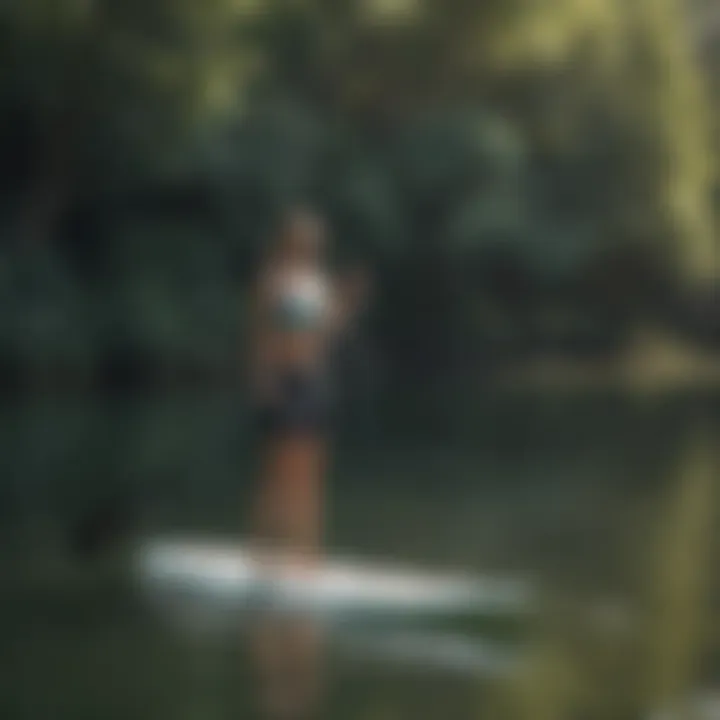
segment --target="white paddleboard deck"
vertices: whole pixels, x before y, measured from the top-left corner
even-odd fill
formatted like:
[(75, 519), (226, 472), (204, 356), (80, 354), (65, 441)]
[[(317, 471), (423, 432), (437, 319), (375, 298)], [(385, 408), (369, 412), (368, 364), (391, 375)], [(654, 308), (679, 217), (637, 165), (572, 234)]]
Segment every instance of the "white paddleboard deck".
[(452, 614), (462, 613), (501, 614), (521, 612), (529, 608), (530, 592), (527, 585), (519, 581), (476, 577), (462, 574), (420, 572), (402, 568), (383, 567), (350, 560), (332, 560), (310, 567), (286, 562), (261, 560), (243, 545), (203, 540), (186, 540), (158, 539), (145, 542), (138, 550), (137, 563), (138, 578), (142, 588), (159, 598), (179, 597), (239, 610), (262, 602), (290, 609), (336, 613), (369, 612)]

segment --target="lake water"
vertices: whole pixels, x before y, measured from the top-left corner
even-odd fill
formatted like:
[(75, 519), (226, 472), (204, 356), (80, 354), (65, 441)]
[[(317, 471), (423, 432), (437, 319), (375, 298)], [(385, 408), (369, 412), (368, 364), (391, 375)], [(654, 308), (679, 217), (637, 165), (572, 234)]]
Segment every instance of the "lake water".
[[(241, 642), (217, 648), (167, 630), (138, 603), (114, 559), (94, 564), (76, 562), (67, 551), (68, 526), (85, 509), (115, 496), (132, 499), (140, 532), (201, 531), (210, 534), (241, 534), (253, 485), (253, 444), (234, 397), (223, 393), (155, 397), (43, 399), (6, 404), (0, 413), (0, 507), (4, 571), (0, 611), (0, 717), (4, 720), (199, 719), (251, 718), (252, 683)], [(698, 427), (717, 421), (720, 415), (707, 398), (535, 397), (485, 397), (473, 411), (431, 418), (412, 411), (385, 411), (356, 429), (348, 428), (338, 442), (331, 480), (329, 544), (333, 551), (380, 560), (398, 560), (423, 566), (532, 576), (565, 597), (607, 600), (629, 597), (638, 590), (637, 559), (631, 549), (641, 546), (653, 529), (662, 492), (680, 471), (685, 446)], [(447, 720), (482, 717), (484, 683), (424, 670), (335, 661), (329, 682), (328, 719), (413, 718)]]

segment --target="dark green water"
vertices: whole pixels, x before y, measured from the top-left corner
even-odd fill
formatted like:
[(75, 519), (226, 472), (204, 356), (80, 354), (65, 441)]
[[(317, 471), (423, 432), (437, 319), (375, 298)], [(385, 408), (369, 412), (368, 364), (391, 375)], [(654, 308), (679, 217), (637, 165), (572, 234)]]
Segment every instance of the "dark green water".
[[(83, 509), (116, 493), (130, 493), (140, 511), (138, 521), (143, 531), (198, 531), (240, 534), (253, 484), (252, 444), (233, 396), (197, 394), (159, 398), (38, 400), (6, 405), (0, 413), (0, 506), (4, 565), (0, 621), (0, 717), (4, 720), (199, 719), (251, 718), (252, 685), (240, 641), (236, 650), (205, 648), (165, 630), (139, 604), (110, 561), (80, 566), (66, 552), (67, 525)], [(414, 413), (384, 413), (374, 426), (343, 434), (332, 471), (329, 545), (336, 551), (358, 556), (516, 574), (533, 573), (546, 586), (579, 597), (609, 597), (634, 593), (638, 575), (630, 551), (651, 530), (660, 493), (677, 472), (688, 437), (713, 414), (708, 402), (684, 398), (661, 400), (596, 397), (577, 399), (486, 398), (474, 412), (435, 423)], [(481, 718), (482, 690), (475, 682), (425, 673), (333, 663), (327, 716), (334, 718)]]

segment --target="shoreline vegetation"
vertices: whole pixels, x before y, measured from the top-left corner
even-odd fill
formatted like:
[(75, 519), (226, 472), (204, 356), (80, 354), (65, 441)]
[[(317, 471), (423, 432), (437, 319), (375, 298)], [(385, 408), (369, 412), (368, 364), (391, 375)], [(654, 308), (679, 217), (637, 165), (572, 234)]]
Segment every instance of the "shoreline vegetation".
[(637, 334), (626, 348), (611, 357), (600, 360), (578, 360), (552, 354), (526, 363), (514, 364), (499, 375), (499, 386), (505, 389), (532, 391), (575, 392), (605, 390), (633, 393), (671, 393), (681, 391), (720, 391), (720, 352), (711, 350), (680, 341), (668, 335), (646, 330)]
[[(605, 392), (635, 394), (668, 394), (703, 391), (714, 392), (720, 390), (720, 349), (686, 341), (661, 331), (639, 330), (624, 347), (611, 353), (599, 353), (595, 356), (581, 356), (565, 352), (537, 351), (531, 357), (516, 355), (478, 369), (476, 379), (481, 386), (496, 392), (526, 393), (543, 392), (566, 394)], [(229, 361), (210, 368), (194, 367), (179, 360), (161, 365), (130, 360), (124, 363), (112, 361), (104, 367), (95, 369), (85, 364), (39, 362), (0, 368), (0, 384), (7, 393), (18, 397), (42, 394), (78, 394), (101, 392), (148, 390), (161, 393), (188, 390), (241, 389), (243, 380), (242, 368)], [(465, 370), (462, 375), (471, 387), (473, 383), (472, 375)], [(391, 377), (389, 386), (394, 387)]]

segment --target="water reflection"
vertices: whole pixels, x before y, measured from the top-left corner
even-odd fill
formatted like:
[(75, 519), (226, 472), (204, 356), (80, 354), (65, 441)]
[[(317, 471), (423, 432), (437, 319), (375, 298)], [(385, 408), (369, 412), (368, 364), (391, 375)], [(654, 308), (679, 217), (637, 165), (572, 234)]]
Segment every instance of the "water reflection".
[[(146, 539), (138, 545), (133, 565), (141, 599), (161, 617), (172, 620), (174, 627), (201, 642), (249, 638), (260, 704), (267, 716), (305, 714), (321, 703), (327, 643), (340, 658), (405, 666), (472, 677), (508, 677), (520, 653), (518, 642), (535, 621), (538, 600), (531, 586), (518, 580), (421, 571), (336, 558), (307, 565), (303, 558), (244, 545), (238, 542), (196, 537)], [(482, 638), (488, 632), (499, 637), (494, 644)]]
[(253, 633), (253, 657), (257, 673), (258, 703), (263, 716), (271, 719), (307, 717), (321, 707), (324, 676), (324, 639), (320, 625), (307, 618), (297, 617), (281, 617), (271, 614), (259, 619)]

